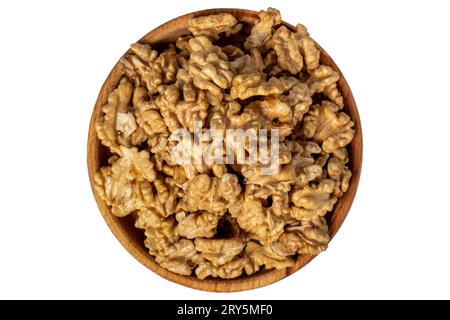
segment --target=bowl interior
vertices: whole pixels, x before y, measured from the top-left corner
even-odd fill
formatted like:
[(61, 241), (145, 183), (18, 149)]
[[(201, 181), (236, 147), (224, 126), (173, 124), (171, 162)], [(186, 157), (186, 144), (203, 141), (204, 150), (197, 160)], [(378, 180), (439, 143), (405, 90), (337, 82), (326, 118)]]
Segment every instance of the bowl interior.
[[(144, 244), (144, 232), (134, 227), (135, 216), (131, 215), (124, 218), (117, 218), (110, 211), (109, 207), (101, 200), (95, 196), (99, 208), (110, 229), (122, 244), (137, 260), (156, 273), (169, 280), (192, 288), (210, 291), (228, 292), (252, 289), (270, 284), (288, 276), (301, 268), (313, 259), (313, 255), (302, 255), (298, 257), (294, 266), (283, 270), (266, 270), (251, 276), (242, 276), (233, 280), (213, 279), (198, 280), (195, 276), (183, 276), (168, 271), (155, 262), (153, 257), (148, 254)], [(350, 158), (349, 167), (352, 172), (352, 177), (347, 191), (336, 203), (334, 211), (328, 214), (329, 230), (331, 238), (336, 234), (348, 213), (355, 195), (361, 173), (362, 155), (362, 137), (361, 126), (358, 111), (351, 91), (342, 73), (328, 54), (319, 46), (321, 53), (320, 63), (331, 67), (339, 73), (340, 79), (338, 83), (345, 102), (344, 110), (351, 118), (355, 125), (355, 136), (349, 147), (349, 154)], [(234, 15), (239, 22), (243, 23), (245, 28), (249, 28), (251, 23), (257, 20), (257, 13), (253, 11), (237, 9), (212, 9), (191, 13), (174, 19), (160, 26), (141, 38), (138, 42), (149, 43), (155, 48), (161, 48), (174, 41), (180, 36), (187, 33), (187, 21), (193, 17), (226, 12)], [(120, 68), (117, 63), (107, 78), (101, 89), (92, 114), (89, 131), (87, 156), (89, 175), (92, 189), (94, 184), (94, 174), (101, 167), (107, 164), (107, 160), (111, 155), (108, 149), (102, 145), (96, 135), (95, 123), (100, 116), (102, 107), (107, 101), (108, 95), (117, 85), (121, 76)], [(292, 25), (282, 22), (288, 27), (293, 29)]]

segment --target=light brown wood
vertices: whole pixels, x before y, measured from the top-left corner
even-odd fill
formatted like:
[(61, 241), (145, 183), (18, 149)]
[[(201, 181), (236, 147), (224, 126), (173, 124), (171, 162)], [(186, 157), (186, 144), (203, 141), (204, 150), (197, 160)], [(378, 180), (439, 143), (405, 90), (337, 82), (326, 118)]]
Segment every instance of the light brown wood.
[[(220, 292), (229, 292), (253, 289), (271, 284), (292, 274), (310, 262), (315, 256), (304, 255), (300, 256), (293, 267), (282, 270), (270, 270), (251, 276), (242, 276), (234, 280), (212, 279), (199, 280), (194, 276), (184, 276), (172, 273), (159, 266), (149, 254), (144, 246), (144, 236), (142, 230), (135, 229), (133, 217), (119, 218), (112, 215), (108, 206), (94, 194), (100, 211), (112, 232), (131, 255), (148, 268), (162, 277), (169, 280), (188, 287), (202, 290)], [(348, 190), (338, 201), (333, 212), (329, 214), (330, 234), (332, 238), (339, 229), (347, 215), (354, 199), (360, 178), (362, 162), (362, 130), (357, 107), (350, 89), (342, 73), (328, 54), (321, 48), (321, 63), (330, 66), (340, 74), (339, 86), (345, 101), (345, 111), (351, 118), (355, 124), (355, 136), (350, 146), (350, 168), (353, 173)], [(107, 101), (108, 94), (117, 86), (120, 76), (120, 70), (117, 63), (102, 86), (92, 114), (89, 131), (87, 150), (87, 160), (91, 187), (94, 187), (94, 174), (102, 166), (107, 164), (107, 160), (110, 155), (109, 150), (100, 144), (95, 132), (95, 122), (101, 114), (101, 108)], [(235, 9), (212, 9), (191, 13), (174, 19), (158, 27), (143, 37), (139, 42), (149, 43), (157, 48), (173, 41), (179, 36), (187, 33), (187, 21), (193, 17), (224, 12), (232, 13), (240, 22), (249, 23), (256, 20), (256, 12), (247, 10)], [(294, 29), (291, 25), (285, 23), (289, 28)]]

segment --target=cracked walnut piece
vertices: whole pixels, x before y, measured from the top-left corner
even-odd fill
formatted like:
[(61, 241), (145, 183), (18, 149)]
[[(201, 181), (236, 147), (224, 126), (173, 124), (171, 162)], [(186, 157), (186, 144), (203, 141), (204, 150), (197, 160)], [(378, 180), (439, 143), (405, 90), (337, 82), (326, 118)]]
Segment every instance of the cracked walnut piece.
[[(315, 255), (326, 249), (330, 238), (326, 218), (349, 187), (352, 173), (348, 166), (349, 158), (348, 146), (354, 135), (354, 124), (344, 111), (344, 100), (339, 87), (339, 73), (329, 66), (320, 63), (320, 50), (303, 25), (299, 24), (294, 28), (283, 25), (279, 10), (270, 8), (242, 24), (230, 13), (194, 17), (188, 23), (188, 30), (175, 41), (155, 50), (149, 43), (131, 44), (130, 52), (120, 60), (122, 77), (116, 88), (112, 90), (95, 126), (98, 139), (111, 153), (108, 163), (95, 174), (94, 189), (98, 198), (111, 208), (112, 214), (119, 217), (129, 216), (145, 236), (144, 245), (160, 266), (172, 272), (183, 275), (194, 275), (200, 279), (211, 277), (230, 279), (270, 269), (282, 269), (292, 267), (299, 255)], [(173, 158), (173, 152), (182, 146), (171, 135), (179, 129), (186, 129), (189, 135), (193, 135), (199, 122), (202, 130), (217, 129), (224, 135), (227, 129), (279, 130), (279, 159), (275, 162), (276, 174), (263, 174), (263, 157), (259, 155), (255, 161), (242, 164), (207, 163), (179, 165)], [(225, 155), (228, 151), (222, 146), (218, 155)]]

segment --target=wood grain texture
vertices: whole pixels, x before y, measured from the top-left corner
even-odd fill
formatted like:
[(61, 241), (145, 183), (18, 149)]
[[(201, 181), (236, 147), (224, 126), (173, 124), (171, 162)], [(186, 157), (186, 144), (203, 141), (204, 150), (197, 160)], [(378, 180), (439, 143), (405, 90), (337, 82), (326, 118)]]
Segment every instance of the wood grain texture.
[[(159, 266), (144, 246), (144, 231), (134, 228), (134, 217), (118, 218), (111, 213), (110, 208), (93, 192), (101, 213), (112, 232), (131, 255), (148, 268), (162, 277), (169, 280), (185, 286), (201, 290), (220, 292), (229, 292), (253, 289), (271, 284), (292, 274), (310, 262), (315, 257), (310, 255), (299, 256), (294, 266), (283, 270), (269, 270), (250, 276), (242, 276), (234, 280), (212, 279), (199, 280), (194, 276), (184, 276), (173, 273)], [(352, 176), (348, 190), (338, 201), (333, 212), (328, 214), (329, 220), (329, 230), (331, 238), (336, 234), (347, 215), (354, 199), (360, 178), (362, 162), (362, 130), (357, 107), (350, 89), (342, 73), (328, 54), (319, 46), (321, 53), (320, 63), (331, 67), (339, 73), (340, 79), (338, 83), (345, 102), (345, 111), (355, 124), (355, 136), (350, 145), (350, 159), (349, 166), (352, 172)], [(90, 182), (93, 190), (94, 184), (94, 175), (101, 166), (107, 165), (107, 160), (110, 155), (109, 150), (102, 146), (96, 135), (95, 123), (101, 114), (102, 107), (107, 101), (108, 95), (117, 85), (121, 77), (119, 65), (117, 63), (105, 81), (101, 89), (92, 114), (89, 130), (87, 149), (87, 160)], [(148, 43), (157, 48), (174, 41), (179, 36), (187, 33), (187, 22), (190, 18), (204, 15), (215, 14), (224, 12), (233, 14), (238, 21), (246, 23), (254, 22), (257, 18), (256, 12), (247, 10), (235, 9), (212, 9), (191, 13), (177, 18), (165, 23), (152, 31), (138, 41)], [(294, 30), (291, 25), (284, 23), (289, 28)]]

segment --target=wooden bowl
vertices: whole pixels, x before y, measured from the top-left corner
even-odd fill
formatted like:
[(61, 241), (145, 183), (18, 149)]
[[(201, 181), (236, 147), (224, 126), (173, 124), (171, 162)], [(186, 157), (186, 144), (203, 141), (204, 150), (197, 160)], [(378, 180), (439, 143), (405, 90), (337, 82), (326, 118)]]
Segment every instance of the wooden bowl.
[[(185, 276), (173, 273), (161, 267), (155, 261), (153, 257), (149, 255), (144, 245), (144, 232), (134, 227), (133, 217), (120, 218), (116, 217), (111, 213), (110, 208), (93, 192), (101, 213), (113, 233), (124, 247), (140, 262), (148, 268), (162, 277), (182, 285), (201, 290), (220, 292), (229, 292), (253, 289), (271, 284), (292, 274), (310, 262), (316, 256), (310, 255), (299, 255), (293, 267), (282, 270), (267, 270), (252, 276), (242, 276), (236, 279), (229, 280), (210, 278), (200, 280), (194, 276)], [(340, 79), (338, 83), (345, 102), (345, 111), (355, 124), (355, 136), (350, 145), (350, 159), (349, 166), (352, 172), (352, 176), (348, 190), (338, 201), (333, 212), (328, 214), (330, 236), (333, 237), (339, 229), (348, 213), (355, 196), (360, 177), (362, 161), (362, 137), (361, 126), (357, 107), (350, 89), (342, 73), (328, 54), (319, 46), (321, 52), (320, 63), (331, 67), (339, 73)], [(158, 48), (176, 40), (179, 36), (187, 33), (187, 21), (193, 17), (222, 13), (230, 13), (245, 25), (257, 20), (257, 12), (239, 9), (210, 9), (191, 13), (178, 17), (158, 27), (139, 40), (139, 42), (149, 43), (154, 47)], [(95, 125), (97, 118), (101, 116), (101, 108), (107, 101), (108, 95), (117, 85), (121, 77), (119, 65), (117, 63), (105, 81), (101, 89), (92, 114), (89, 131), (87, 150), (87, 158), (90, 182), (93, 190), (94, 184), (94, 175), (100, 167), (106, 165), (110, 154), (109, 150), (101, 144), (96, 135)], [(292, 25), (282, 22), (289, 28), (293, 29)]]

